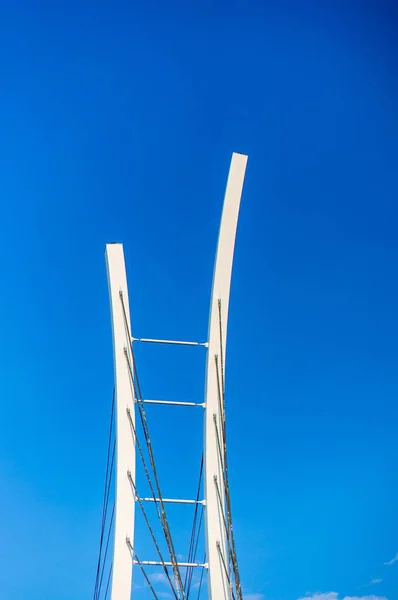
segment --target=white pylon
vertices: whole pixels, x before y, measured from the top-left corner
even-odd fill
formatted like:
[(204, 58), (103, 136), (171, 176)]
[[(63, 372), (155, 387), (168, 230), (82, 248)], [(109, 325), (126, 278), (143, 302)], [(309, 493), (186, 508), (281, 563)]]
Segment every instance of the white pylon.
[(126, 273), (123, 249), (122, 244), (107, 244), (106, 249), (106, 260), (112, 323), (114, 364), (116, 423), (116, 478), (115, 501), (115, 522), (111, 600), (130, 600), (132, 580), (132, 557), (126, 540), (134, 538), (134, 527), (135, 507), (128, 472), (135, 481), (135, 440), (132, 435), (129, 417), (135, 422), (134, 396), (126, 353), (131, 346), (130, 331), (131, 331)]
[[(247, 160), (247, 156), (234, 153), (232, 157), (224, 201), (214, 270), (207, 344), (165, 341), (169, 344), (182, 343), (188, 345), (207, 346), (207, 359), (205, 389), (204, 417), (204, 483), (205, 527), (208, 579), (208, 600), (231, 600), (229, 571), (231, 536), (226, 484), (224, 444), (224, 390), (226, 341), (231, 275), (238, 216)], [(135, 394), (132, 380), (134, 372), (130, 346), (133, 340), (158, 343), (162, 340), (135, 340), (131, 335), (127, 282), (122, 244), (107, 244), (106, 257), (112, 321), (114, 358), (116, 422), (116, 471), (115, 524), (111, 600), (131, 600), (132, 566), (137, 562), (134, 558), (135, 468), (136, 439), (132, 432), (135, 427)], [(157, 561), (142, 561), (141, 564), (156, 565)], [(167, 500), (167, 502), (192, 502), (177, 500)]]
[(236, 233), (240, 203), (247, 161), (247, 156), (233, 153), (224, 201), (214, 271), (209, 320), (207, 366), (206, 373), (204, 447), (204, 473), (206, 508), (206, 539), (207, 559), (209, 567), (208, 580), (209, 600), (227, 600), (230, 596), (228, 581), (228, 564), (226, 523), (227, 519), (227, 509), (225, 505), (223, 441), (223, 401), (224, 391), (226, 339), (231, 277)]

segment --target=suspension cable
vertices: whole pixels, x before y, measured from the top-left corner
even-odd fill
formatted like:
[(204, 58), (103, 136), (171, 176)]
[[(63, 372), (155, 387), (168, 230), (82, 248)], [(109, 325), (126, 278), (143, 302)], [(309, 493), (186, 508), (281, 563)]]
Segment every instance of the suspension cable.
[[(102, 533), (101, 538), (100, 550), (99, 561), (99, 569), (101, 562), (103, 562), (101, 580), (99, 578), (99, 570), (98, 573), (98, 579), (97, 579), (95, 600), (98, 600), (100, 593), (100, 584), (102, 580), (103, 571), (105, 566), (105, 562), (106, 556), (109, 540), (110, 530), (112, 526), (112, 521), (109, 525), (108, 538), (106, 546), (106, 551), (104, 556), (102, 559), (102, 552), (106, 521), (107, 519), (107, 512), (109, 500), (111, 480), (112, 478), (114, 463), (115, 453), (116, 441), (114, 440), (111, 464), (108, 483), (108, 487), (106, 497), (105, 509), (103, 517)], [(113, 512), (112, 513), (112, 519), (113, 521)], [(113, 510), (115, 509), (115, 504)]]
[(216, 544), (218, 553), (226, 575), (229, 586), (230, 584), (230, 579), (227, 567), (225, 561), (225, 559), (222, 553), (221, 546), (219, 541), (217, 541)]
[[(192, 525), (191, 532), (190, 542), (188, 554), (187, 562), (194, 562), (191, 560), (195, 542), (196, 526), (197, 517), (198, 509), (198, 501), (199, 499), (201, 482), (203, 469), (203, 452), (202, 454), (198, 486), (197, 490), (195, 507)], [(184, 588), (188, 587), (187, 586), (187, 582), (189, 573), (189, 569), (187, 569), (184, 582)]]
[[(187, 561), (193, 563), (196, 553), (197, 541), (195, 544), (196, 533), (196, 529), (197, 517), (199, 505), (198, 501), (199, 501), (201, 486), (203, 472), (204, 462), (204, 457), (202, 452), (200, 468), (199, 478), (196, 497), (196, 502), (193, 519), (190, 542), (188, 557)], [(191, 584), (193, 573), (193, 567), (189, 567), (186, 571), (184, 583), (184, 588), (187, 593), (187, 600), (188, 600), (189, 596), (189, 591)], [(202, 516), (201, 517), (198, 530), (198, 536), (199, 534), (199, 529), (201, 524)], [(203, 505), (202, 510), (203, 512)]]
[[(219, 410), (221, 429), (221, 433), (223, 452), (221, 449), (220, 436), (218, 430), (216, 414), (213, 414), (213, 420), (215, 425), (217, 446), (220, 462), (222, 466), (222, 471), (224, 487), (224, 495), (226, 492), (225, 483), (226, 479), (225, 474), (226, 456), (227, 451), (226, 444), (226, 429), (224, 403), (224, 393), (222, 389), (222, 383), (220, 380), (219, 358), (217, 354), (214, 356), (217, 378), (218, 406)], [(233, 570), (232, 561), (231, 542), (230, 544), (231, 533), (230, 520), (228, 520), (228, 524), (225, 525), (229, 547), (228, 550), (228, 565), (230, 574), (230, 578)], [(224, 513), (224, 506), (221, 500), (221, 494), (220, 497), (220, 505)]]
[[(139, 452), (140, 456), (154, 502), (157, 514), (163, 529), (162, 516), (161, 510), (158, 499), (156, 495), (145, 459), (143, 451), (140, 443), (137, 434), (131, 415), (131, 410), (127, 407), (127, 412), (132, 433)], [(166, 566), (164, 565), (164, 561), (160, 553), (158, 545), (149, 523), (149, 520), (145, 519), (160, 558), (166, 571), (167, 577), (173, 592), (177, 600), (178, 600), (175, 589), (171, 582)], [(130, 473), (130, 481), (134, 488), (138, 500), (138, 494)], [(141, 508), (145, 517), (146, 515), (145, 510), (141, 502)], [(130, 369), (127, 352), (125, 352), (126, 358)], [(136, 396), (135, 390), (134, 392)]]
[(136, 431), (131, 414), (130, 408), (127, 408), (127, 413), (132, 433), (134, 439), (139, 452), (139, 453), (144, 470), (150, 489), (152, 495), (157, 509), (158, 510), (156, 495), (153, 486), (150, 476), (149, 471), (147, 467), (143, 451), (137, 435)]
[(110, 522), (108, 532), (107, 540), (105, 550), (101, 575), (98, 587), (97, 599), (99, 598), (101, 591), (104, 572), (106, 561), (108, 550), (111, 532), (112, 530), (113, 521), (115, 512), (115, 503), (114, 501)]
[[(148, 428), (145, 410), (143, 405), (141, 392), (139, 390), (139, 395), (137, 403), (139, 408), (139, 412), (146, 442), (154, 479), (159, 501), (160, 510), (158, 513), (169, 552), (175, 578), (184, 600), (186, 599), (181, 576), (171, 535), (165, 508), (164, 505), (158, 477)], [(135, 362), (133, 362), (133, 366), (135, 374), (135, 378), (138, 388), (137, 373), (135, 366)], [(133, 374), (131, 371), (131, 377), (133, 383), (134, 381)]]
[[(121, 300), (126, 331), (129, 341), (129, 348), (131, 355), (133, 369), (128, 359), (128, 364), (131, 382), (132, 383), (139, 410), (140, 418), (147, 446), (149, 456), (159, 500), (161, 516), (160, 520), (168, 548), (172, 565), (174, 576), (181, 592), (183, 600), (186, 600), (184, 588), (172, 539), (160, 488), (149, 432), (140, 384), (132, 344), (132, 339), (128, 324), (122, 291), (119, 294)], [(127, 353), (125, 358), (129, 359)]]
[(221, 385), (223, 401), (223, 412), (225, 408), (225, 398), (224, 389), (225, 391), (224, 374), (225, 370), (224, 367), (224, 363), (223, 340), (222, 321), (221, 308), (222, 310), (221, 303), (221, 299), (218, 299), (218, 306), (219, 328), (220, 348), (221, 370)]
[(138, 493), (130, 472), (128, 472), (128, 477), (133, 490), (134, 496), (138, 502), (150, 534), (154, 543), (157, 552), (161, 562), (163, 570), (167, 578), (175, 598), (178, 600), (178, 597), (173, 585), (166, 565), (165, 564), (162, 554), (156, 539), (155, 535), (151, 526), (145, 509), (142, 501)]
[[(203, 520), (204, 511), (204, 507), (202, 506), (201, 514), (200, 516), (198, 528), (196, 541), (192, 562), (196, 562), (196, 555), (199, 541), (200, 537), (200, 533)], [(191, 568), (190, 578), (188, 586), (187, 595), (187, 600), (190, 593), (192, 584), (193, 576), (193, 568)]]
[(131, 543), (129, 539), (126, 540), (126, 541), (131, 553), (132, 559), (136, 561), (139, 566), (142, 573), (153, 595), (156, 600), (159, 600), (157, 595), (147, 574), (133, 547), (132, 549)]
[[(224, 510), (218, 483), (215, 478), (218, 497), (223, 517), (224, 525), (226, 530), (228, 545), (228, 557), (232, 564), (232, 568), (234, 573), (235, 583), (239, 600), (243, 600), (237, 561), (232, 522), (231, 505), (230, 501), (229, 486), (227, 466), (225, 466), (222, 472), (224, 488), (225, 500), (227, 511), (227, 520), (225, 520)], [(215, 426), (218, 453), (219, 459), (222, 465), (224, 457), (224, 465), (226, 465), (227, 457), (226, 454), (226, 449), (224, 446), (224, 453), (222, 457), (216, 414), (214, 414), (213, 419)]]
[(228, 551), (229, 553), (230, 544), (230, 540), (229, 538), (227, 524), (224, 511), (223, 506), (220, 490), (218, 483), (218, 479), (216, 475), (215, 474), (213, 478), (216, 490), (217, 496), (219, 503), (224, 526), (226, 531), (228, 544)]
[(222, 473), (226, 472), (225, 471), (224, 460), (225, 454), (224, 457), (221, 451), (221, 447), (220, 436), (217, 421), (217, 416), (214, 412), (213, 416), (213, 420), (215, 427), (216, 439), (218, 452), (221, 468)]
[(104, 598), (104, 600), (106, 600), (107, 599), (110, 583), (113, 570), (113, 563), (112, 561), (110, 568), (108, 577), (107, 582)]
[(223, 556), (220, 544), (220, 542), (217, 542), (217, 548), (220, 559), (225, 572), (229, 588), (229, 595), (231, 600), (235, 600), (235, 596), (234, 593), (231, 579), (226, 565), (224, 556)]
[(107, 512), (109, 498), (110, 486), (112, 476), (114, 461), (115, 445), (114, 443), (111, 459), (111, 448), (112, 430), (114, 417), (115, 403), (115, 387), (113, 391), (110, 422), (108, 437), (107, 459), (106, 464), (106, 473), (105, 478), (103, 499), (101, 528), (99, 548), (97, 566), (95, 583), (93, 597), (94, 600), (98, 597), (98, 589), (101, 566), (103, 544), (104, 534)]
[[(200, 580), (199, 584), (198, 589), (197, 599), (195, 600), (199, 600), (201, 591), (203, 578), (204, 572), (204, 568), (202, 568)], [(205, 553), (203, 561), (204, 564), (206, 560), (206, 553)]]
[(221, 382), (222, 404), (223, 409), (221, 417), (222, 417), (223, 432), (224, 452), (224, 459), (223, 463), (224, 467), (223, 473), (224, 477), (225, 499), (226, 499), (228, 526), (230, 533), (231, 550), (230, 555), (234, 572), (235, 584), (238, 600), (243, 600), (243, 596), (240, 579), (233, 528), (232, 523), (232, 515), (230, 494), (228, 472), (228, 468), (226, 442), (225, 406), (225, 390), (224, 367), (223, 337), (221, 311), (221, 298), (218, 301), (219, 325), (221, 368)]
[[(155, 536), (154, 535), (148, 519), (142, 502), (138, 494), (137, 490), (130, 473), (129, 476), (130, 483), (134, 489), (133, 492), (139, 503), (147, 525), (160, 559), (164, 570), (175, 597), (179, 600), (170, 578), (167, 567), (164, 563), (164, 560), (162, 556)], [(145, 459), (141, 445), (138, 438), (131, 414), (130, 408), (127, 408), (127, 413), (133, 437), (137, 446), (150, 489), (153, 497), (157, 512), (159, 510), (155, 493)]]

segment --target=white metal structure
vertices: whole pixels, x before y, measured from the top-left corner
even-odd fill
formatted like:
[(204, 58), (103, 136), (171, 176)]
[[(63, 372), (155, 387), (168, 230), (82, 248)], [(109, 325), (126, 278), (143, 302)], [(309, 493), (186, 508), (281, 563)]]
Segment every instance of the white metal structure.
[[(175, 598), (185, 600), (186, 596), (178, 574), (179, 567), (206, 567), (208, 575), (208, 599), (213, 600), (230, 600), (232, 596), (232, 570), (234, 570), (237, 600), (241, 599), (240, 583), (236, 581), (236, 556), (234, 547), (228, 487), (225, 430), (224, 395), (226, 338), (231, 276), (236, 232), (240, 202), (248, 156), (233, 153), (225, 195), (214, 270), (207, 343), (132, 338), (131, 334), (128, 293), (122, 244), (109, 244), (106, 248), (106, 256), (113, 331), (116, 415), (116, 481), (114, 546), (111, 589), (111, 600), (131, 600), (132, 564), (173, 566)], [(204, 408), (204, 483), (205, 497), (203, 501), (155, 498), (139, 498), (135, 485), (136, 434), (135, 429), (135, 407), (138, 401), (140, 411), (145, 403), (174, 404), (185, 406), (198, 406)], [(207, 358), (204, 404), (157, 400), (138, 399), (134, 381), (135, 373), (134, 356), (130, 347), (133, 342), (161, 343), (206, 346)], [(139, 561), (135, 553), (134, 530), (134, 513), (137, 500), (141, 502), (155, 502), (161, 515), (167, 502), (205, 505), (206, 563), (178, 563), (172, 546), (171, 561)]]
[(206, 372), (204, 453), (205, 459), (206, 535), (207, 556), (209, 566), (208, 583), (210, 600), (223, 600), (229, 597), (227, 574), (224, 564), (228, 564), (227, 555), (227, 534), (224, 522), (227, 511), (224, 501), (220, 507), (219, 494), (223, 500), (225, 496), (223, 472), (224, 468), (222, 454), (218, 449), (222, 442), (223, 403), (225, 372), (225, 356), (228, 313), (232, 267), (238, 216), (247, 160), (247, 156), (233, 153), (225, 195), (215, 262), (209, 321), (207, 368)]
[[(132, 580), (132, 560), (126, 538), (133, 539), (134, 531), (135, 502), (132, 502), (131, 486), (127, 475), (128, 471), (135, 480), (135, 441), (131, 433), (129, 414), (135, 423), (134, 392), (132, 388), (125, 353), (131, 344), (130, 337), (130, 320), (126, 274), (123, 249), (122, 244), (107, 244), (106, 249), (106, 259), (112, 323), (114, 359), (115, 394), (116, 406), (116, 480), (115, 503), (115, 523), (113, 569), (111, 591), (111, 598), (115, 600), (130, 599)], [(122, 296), (124, 300), (124, 305), (120, 302)], [(126, 316), (122, 307), (125, 306)]]

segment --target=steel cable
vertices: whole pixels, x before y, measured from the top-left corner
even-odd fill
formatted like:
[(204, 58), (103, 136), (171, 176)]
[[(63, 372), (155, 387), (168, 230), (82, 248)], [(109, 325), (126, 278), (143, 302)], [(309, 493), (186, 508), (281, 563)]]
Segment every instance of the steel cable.
[(110, 452), (112, 436), (112, 430), (114, 417), (115, 401), (115, 387), (113, 390), (111, 414), (108, 438), (107, 458), (106, 465), (106, 474), (105, 478), (103, 499), (101, 529), (99, 549), (95, 583), (93, 597), (94, 600), (98, 599), (98, 589), (102, 558), (102, 552), (107, 512), (109, 498), (110, 486), (113, 470), (115, 450), (115, 441), (113, 446), (112, 457)]
[(123, 292), (119, 293), (122, 305), (124, 318), (124, 322), (129, 341), (129, 348), (131, 355), (132, 369), (128, 355), (126, 351), (126, 358), (128, 362), (130, 377), (133, 387), (139, 410), (140, 418), (148, 451), (149, 456), (159, 500), (160, 508), (160, 513), (159, 517), (169, 552), (174, 575), (180, 589), (183, 600), (186, 600), (185, 592), (171, 535), (167, 517), (160, 488), (159, 481), (152, 448), (143, 400), (132, 344), (132, 337), (129, 329), (123, 297)]

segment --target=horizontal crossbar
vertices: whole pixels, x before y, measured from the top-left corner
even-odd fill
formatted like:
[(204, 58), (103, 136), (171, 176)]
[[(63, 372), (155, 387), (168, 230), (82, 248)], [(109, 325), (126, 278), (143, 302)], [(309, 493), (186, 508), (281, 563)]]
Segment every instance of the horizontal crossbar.
[(170, 340), (159, 339), (141, 338), (134, 338), (133, 336), (132, 341), (135, 342), (152, 343), (167, 344), (176, 345), (197, 346), (201, 346), (208, 347), (208, 342), (196, 342), (188, 341)]
[(144, 400), (146, 399), (140, 401), (147, 404), (156, 404), (169, 405), (186, 406), (201, 407), (205, 407), (205, 403), (199, 403), (189, 402), (179, 401), (157, 400)]
[[(205, 505), (205, 500), (197, 500), (199, 501), (188, 499), (168, 499), (162, 498), (163, 503), (168, 503), (189, 504), (200, 504)], [(144, 498), (140, 497), (141, 502), (142, 501), (149, 502), (160, 502), (159, 498), (148, 497)]]
[[(164, 563), (159, 561), (141, 561), (133, 560), (133, 564), (138, 564), (150, 566), (173, 566), (173, 564), (174, 563), (165, 561)], [(179, 562), (177, 563), (179, 567), (195, 567), (208, 568), (208, 563), (195, 563), (183, 562)]]

